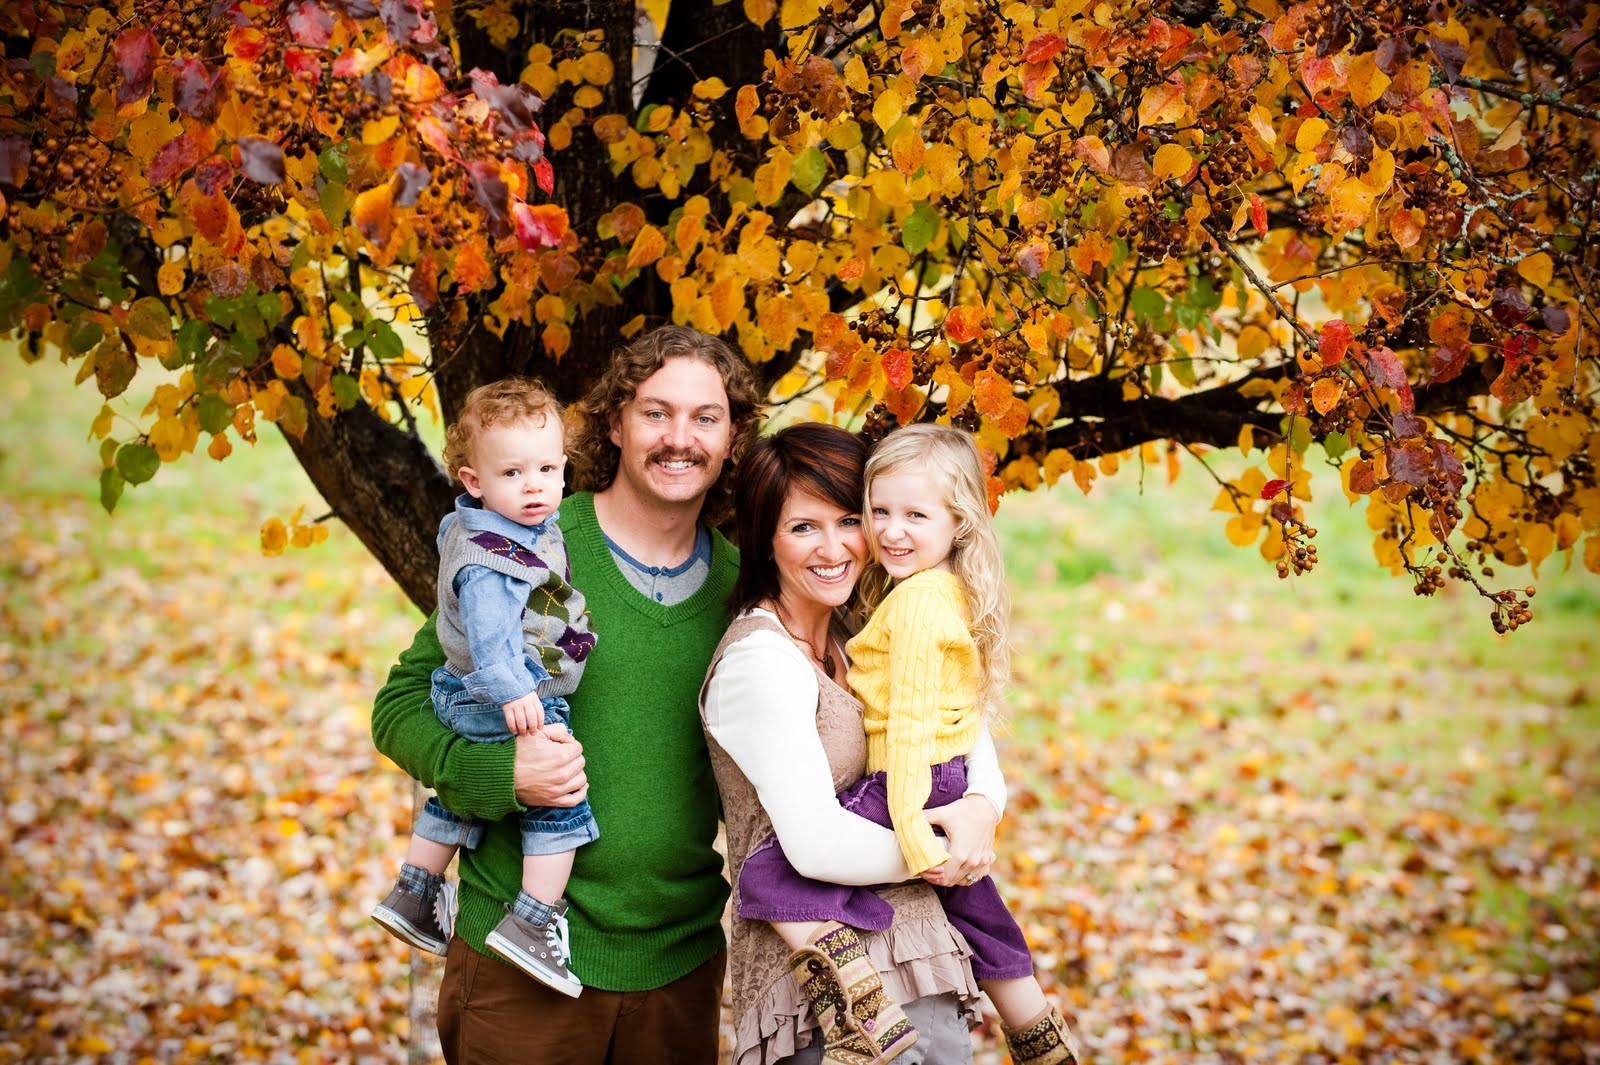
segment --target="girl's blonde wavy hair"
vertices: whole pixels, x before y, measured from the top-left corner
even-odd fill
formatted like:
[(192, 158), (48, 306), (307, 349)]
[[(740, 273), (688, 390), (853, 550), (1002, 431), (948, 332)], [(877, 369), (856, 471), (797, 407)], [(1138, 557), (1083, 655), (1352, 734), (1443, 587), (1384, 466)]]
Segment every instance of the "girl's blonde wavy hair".
[(879, 443), (867, 461), (864, 476), (865, 499), (862, 507), (871, 559), (859, 584), (859, 621), (863, 622), (890, 591), (892, 580), (881, 565), (870, 500), (874, 480), (881, 476), (909, 473), (921, 474), (937, 485), (957, 525), (948, 566), (961, 583), (969, 613), (969, 626), (980, 657), (983, 673), (977, 704), (989, 717), (999, 717), (1003, 692), (1010, 676), (1010, 603), (1003, 562), (988, 502), (987, 479), (972, 434), (949, 425), (917, 424), (896, 430)]

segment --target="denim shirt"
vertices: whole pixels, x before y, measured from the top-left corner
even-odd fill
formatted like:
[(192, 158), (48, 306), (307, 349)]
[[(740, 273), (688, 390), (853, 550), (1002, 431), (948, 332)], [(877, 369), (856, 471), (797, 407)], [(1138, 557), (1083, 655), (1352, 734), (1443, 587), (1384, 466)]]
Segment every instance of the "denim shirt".
[[(466, 632), (475, 670), (461, 679), (475, 701), (500, 705), (534, 692), (539, 682), (552, 676), (540, 662), (526, 654), (522, 618), (533, 585), (483, 566), (469, 565), (461, 568), (453, 583), (459, 600), (462, 627)], [(483, 508), (480, 501), (465, 493), (457, 497), (455, 512), (442, 520), (439, 531), (440, 539), (453, 522), (460, 521), (468, 531), (500, 534), (548, 560), (548, 552), (542, 550), (553, 536), (559, 541), (558, 512), (552, 512), (544, 522), (530, 527)]]

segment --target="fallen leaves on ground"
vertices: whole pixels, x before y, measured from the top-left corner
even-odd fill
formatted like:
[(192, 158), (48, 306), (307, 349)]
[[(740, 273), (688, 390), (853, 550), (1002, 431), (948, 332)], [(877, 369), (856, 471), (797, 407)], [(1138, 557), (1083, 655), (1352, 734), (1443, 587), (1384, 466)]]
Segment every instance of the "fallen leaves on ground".
[[(1013, 787), (996, 876), (1033, 944), (1045, 987), (1076, 1023), (1091, 1062), (1592, 1062), (1600, 1059), (1600, 848), (1590, 807), (1599, 775), (1592, 632), (1573, 637), (1566, 667), (1522, 673), (1446, 650), (1427, 660), (1382, 652), (1356, 636), (1336, 641), (1206, 589), (1104, 576), (1080, 587), (1018, 581), (1019, 672), (1011, 735), (1000, 742)], [(272, 562), (205, 546), (182, 525), (105, 546), (85, 504), (0, 501), (0, 568), (8, 591), (0, 611), (0, 708), (9, 751), (0, 798), (0, 1061), (405, 1061), (407, 953), (366, 918), (396, 870), (411, 809), (407, 781), (373, 752), (367, 730), (371, 694), (416, 621), (368, 562), (334, 574), (318, 552)], [(979, 1032), (980, 1065), (1003, 1061), (992, 1021)], [(1495, 726), (1459, 709), (1474, 701), (1495, 707)]]

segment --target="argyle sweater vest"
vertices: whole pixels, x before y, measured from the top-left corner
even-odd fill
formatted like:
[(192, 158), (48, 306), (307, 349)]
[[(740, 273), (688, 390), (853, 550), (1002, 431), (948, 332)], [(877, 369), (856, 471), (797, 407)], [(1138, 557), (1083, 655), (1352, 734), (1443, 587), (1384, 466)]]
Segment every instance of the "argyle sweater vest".
[(537, 551), (497, 532), (472, 530), (455, 520), (438, 539), (441, 556), (438, 581), (438, 635), (452, 673), (462, 678), (483, 664), (473, 662), (455, 588), (456, 577), (465, 566), (482, 566), (530, 584), (530, 594), (521, 618), (525, 653), (551, 675), (537, 684), (539, 697), (569, 696), (578, 688), (585, 660), (596, 643), (582, 593), (570, 583), (570, 568), (561, 535), (547, 535), (540, 538)]

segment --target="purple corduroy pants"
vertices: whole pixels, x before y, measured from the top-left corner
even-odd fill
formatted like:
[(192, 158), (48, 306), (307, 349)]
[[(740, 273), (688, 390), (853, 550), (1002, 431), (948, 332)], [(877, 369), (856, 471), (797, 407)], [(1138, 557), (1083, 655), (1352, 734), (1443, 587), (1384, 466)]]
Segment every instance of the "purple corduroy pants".
[[(836, 921), (859, 929), (879, 931), (891, 925), (895, 911), (870, 888), (832, 884), (801, 876), (789, 862), (774, 835), (755, 847), (739, 871), (735, 907), (739, 918), (771, 922)], [(1005, 906), (991, 876), (970, 885), (934, 888), (950, 923), (962, 933), (973, 950), (972, 970), (978, 980), (1011, 979), (1033, 975), (1031, 957), (1022, 931)], [(892, 827), (888, 806), (886, 774), (878, 770), (838, 793), (840, 804), (846, 810), (886, 827)], [(959, 757), (932, 767), (932, 791), (924, 808), (932, 810), (961, 798), (966, 792), (965, 758)]]

